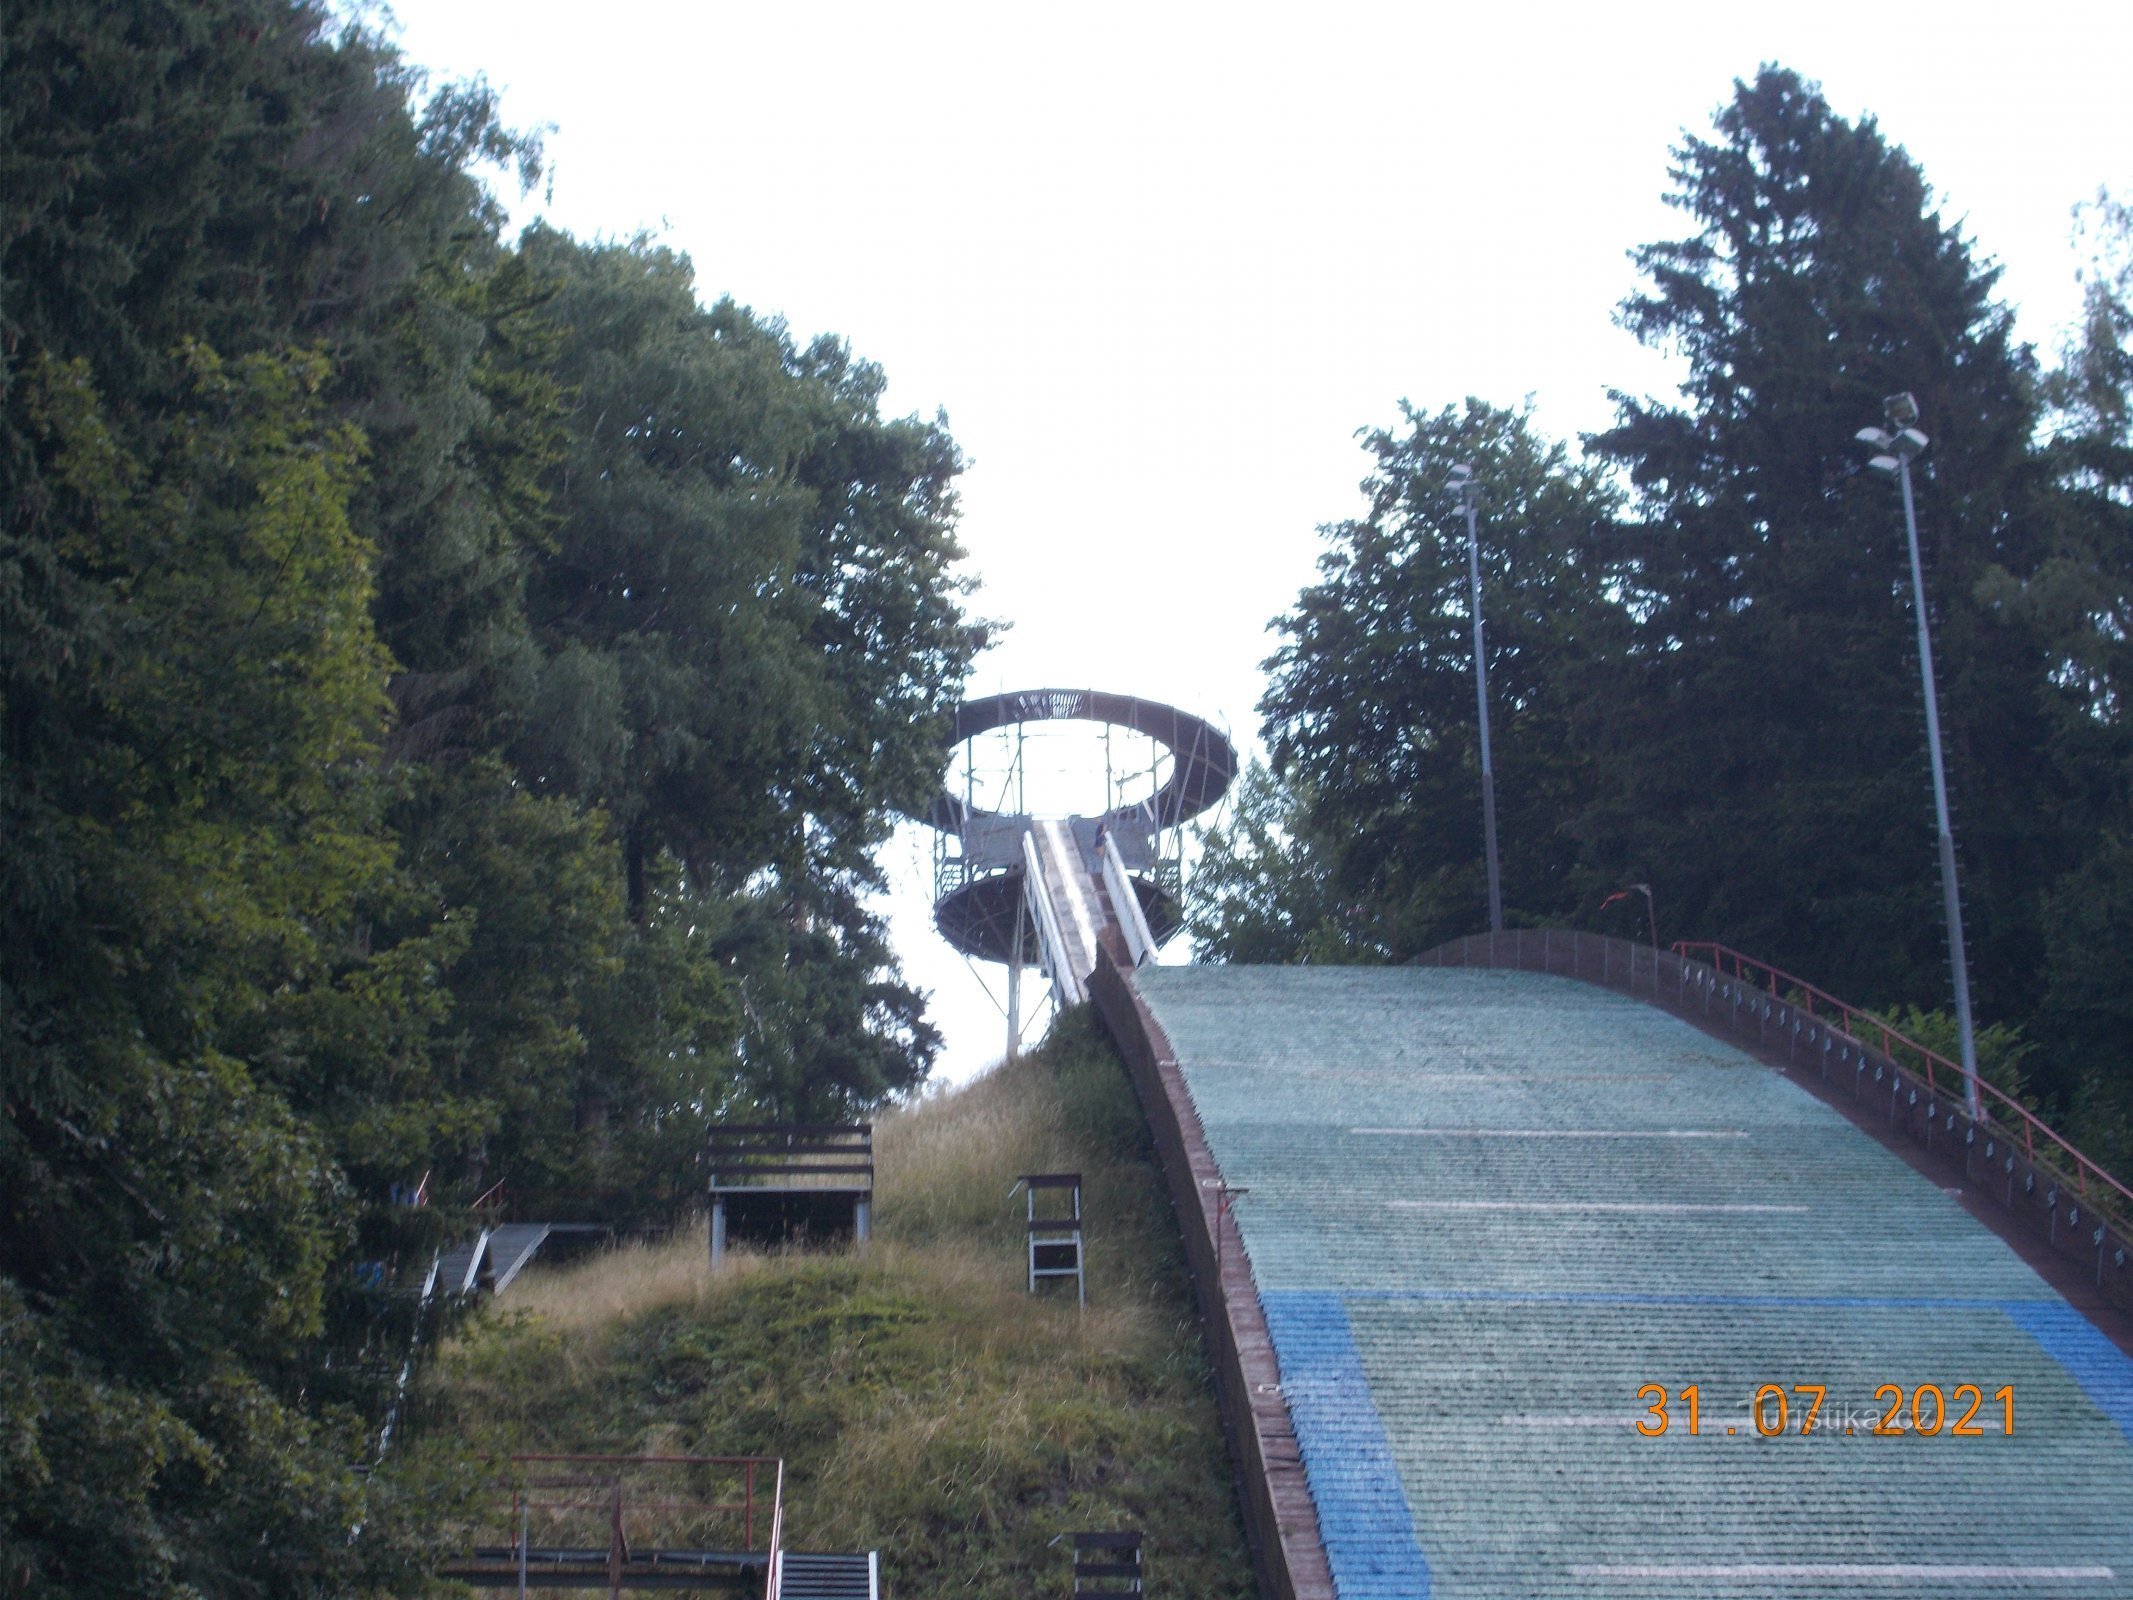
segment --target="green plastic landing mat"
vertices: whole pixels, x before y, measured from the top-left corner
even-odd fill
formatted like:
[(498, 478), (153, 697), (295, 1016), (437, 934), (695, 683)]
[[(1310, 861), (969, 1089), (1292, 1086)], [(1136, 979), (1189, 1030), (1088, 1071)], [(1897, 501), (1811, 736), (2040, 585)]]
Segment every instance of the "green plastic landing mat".
[(1923, 1595), (2133, 1597), (2133, 1364), (1958, 1203), (1784, 1076), (1643, 1002), (1561, 977), (1473, 968), (1144, 968), (1135, 979), (1171, 1042), (1224, 1179), (1248, 1191), (1235, 1210), (1272, 1335), (1337, 1588), (1344, 1600)]

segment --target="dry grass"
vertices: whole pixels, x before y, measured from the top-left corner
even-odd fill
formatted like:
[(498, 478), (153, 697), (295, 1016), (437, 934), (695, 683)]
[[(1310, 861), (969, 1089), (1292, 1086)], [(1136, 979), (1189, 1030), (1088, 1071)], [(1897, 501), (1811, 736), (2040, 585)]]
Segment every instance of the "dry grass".
[(668, 1307), (699, 1304), (711, 1288), (706, 1227), (701, 1221), (658, 1242), (624, 1244), (577, 1264), (557, 1269), (534, 1267), (523, 1274), (507, 1294), (506, 1309), (529, 1315), (548, 1327), (568, 1334), (592, 1334), (633, 1316)]
[(1007, 1212), (1009, 1188), (1016, 1174), (1071, 1166), (1076, 1154), (1068, 1130), (1069, 1117), (1056, 1077), (1025, 1061), (995, 1067), (962, 1087), (889, 1114), (878, 1123), (876, 1133), (880, 1209), (884, 1226), (910, 1237), (985, 1228)]
[[(1054, 1535), (1079, 1528), (1144, 1527), (1155, 1555), (1153, 1594), (1222, 1597), (1252, 1592), (1234, 1497), (1172, 1223), (1123, 1069), (1086, 1016), (1069, 1015), (1045, 1050), (878, 1122), (876, 1238), (863, 1253), (737, 1255), (712, 1274), (702, 1229), (522, 1277), (491, 1318), (456, 1343), (439, 1364), (438, 1413), (479, 1448), (782, 1455), (788, 1463), (787, 1518), (796, 1548), (879, 1548), (895, 1592), (1014, 1597), (1066, 1587)], [(1068, 1292), (1028, 1296), (1023, 1282), (1023, 1201), (1008, 1196), (1017, 1173), (1056, 1170), (1084, 1173), (1090, 1305), (1082, 1314)]]
[[(925, 1239), (938, 1247), (925, 1254), (922, 1269), (941, 1293), (986, 1295), (998, 1287), (998, 1260), (1019, 1261), (1021, 1235), (1009, 1226), (1022, 1203), (1007, 1196), (1013, 1173), (1054, 1169), (1073, 1156), (1055, 1082), (1026, 1069), (993, 1069), (965, 1086), (891, 1111), (876, 1122), (878, 1234), (873, 1249), (904, 1272), (921, 1268), (898, 1253), (897, 1245)], [(631, 1242), (561, 1267), (534, 1266), (515, 1283), (501, 1309), (532, 1318), (556, 1334), (596, 1336), (629, 1318), (677, 1306), (701, 1307), (716, 1291), (730, 1291), (777, 1256), (735, 1247), (715, 1277), (709, 1266), (707, 1227), (703, 1220), (656, 1242)]]

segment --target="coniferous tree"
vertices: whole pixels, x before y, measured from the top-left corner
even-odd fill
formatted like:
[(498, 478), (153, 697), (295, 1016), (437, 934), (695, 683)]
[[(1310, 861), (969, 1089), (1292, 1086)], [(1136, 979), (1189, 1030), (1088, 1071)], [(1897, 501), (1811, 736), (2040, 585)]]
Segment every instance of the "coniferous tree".
[(2122, 1171), (2133, 1161), (2133, 975), (2123, 934), (2133, 919), (2133, 662), (2128, 653), (2133, 621), (2133, 211), (2106, 194), (2080, 212), (2093, 251), (2085, 270), (2085, 313), (2079, 334), (2046, 387), (2052, 410), (2045, 456), (2060, 488), (2047, 556), (2037, 577), (2010, 597), (2046, 635), (2062, 711), (2058, 734), (2063, 778), (2097, 821), (2082, 859), (2053, 885), (2045, 908), (2049, 975), (2036, 1030), (2047, 1084), (2078, 1105), (2076, 1136)]
[(1619, 422), (1593, 448), (1625, 470), (1640, 495), (1644, 536), (1627, 592), (1638, 624), (1627, 657), (1591, 681), (1607, 794), (1579, 823), (1602, 877), (1648, 866), (1683, 930), (1716, 935), (1850, 992), (1892, 1003), (1943, 998), (1947, 975), (1901, 508), (1884, 483), (1863, 474), (1854, 432), (1880, 420), (1885, 395), (1914, 392), (1933, 443), (1915, 476), (1979, 1002), (1988, 1014), (2018, 1013), (2043, 952), (2034, 890), (2067, 864), (2070, 825), (2049, 788), (2049, 690), (2035, 633), (1993, 594), (2035, 574), (2043, 479), (2029, 452), (2037, 415), (2033, 364), (1992, 292), (1996, 276), (1936, 214), (1919, 169), (1870, 122), (1847, 123), (1797, 74), (1768, 67), (1719, 112), (1714, 139), (1689, 138), (1677, 149), (1672, 200), (1696, 225), (1692, 235), (1637, 252), (1648, 286), (1624, 305), (1624, 322), (1642, 339), (1679, 350), (1689, 366), (1680, 404), (1622, 399)]

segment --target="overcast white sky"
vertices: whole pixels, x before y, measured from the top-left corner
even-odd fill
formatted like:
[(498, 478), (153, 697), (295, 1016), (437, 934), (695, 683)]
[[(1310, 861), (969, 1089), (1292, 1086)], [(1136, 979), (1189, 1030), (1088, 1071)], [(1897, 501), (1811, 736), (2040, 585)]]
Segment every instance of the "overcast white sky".
[[(1402, 396), (1432, 409), (1472, 394), (1506, 405), (1532, 394), (1544, 429), (1566, 438), (1609, 421), (1608, 388), (1663, 392), (1669, 371), (1612, 324), (1614, 306), (1635, 284), (1626, 251), (1685, 230), (1662, 202), (1670, 147), (1768, 59), (1818, 79), (1840, 115), (1872, 114), (1915, 157), (1981, 253), (2000, 262), (2026, 338), (2053, 349), (2078, 303), (2068, 212), (2103, 184), (2133, 192), (2133, 120), (2125, 90), (2133, 7), (2117, 3), (1776, 7), (1327, 5), (1284, 12), (1232, 5), (1055, 6), (394, 0), (403, 50), (440, 77), (487, 76), (517, 126), (549, 125), (550, 191), (519, 206), (586, 237), (650, 232), (693, 256), (705, 298), (729, 295), (807, 336), (833, 331), (888, 372), (893, 413), (944, 411), (968, 458), (962, 529), (981, 614), (1013, 625), (979, 666), (971, 690), (1090, 685), (1170, 700), (1252, 735), (1269, 621), (1312, 576), (1317, 524), (1352, 514), (1364, 465), (1354, 431), (1393, 420)], [(933, 933), (923, 891), (906, 889), (893, 916), (906, 973), (934, 993), (952, 1080), (998, 1057), (1003, 1025), (975, 978)], [(892, 847), (890, 866), (913, 884), (925, 871), (917, 835)]]

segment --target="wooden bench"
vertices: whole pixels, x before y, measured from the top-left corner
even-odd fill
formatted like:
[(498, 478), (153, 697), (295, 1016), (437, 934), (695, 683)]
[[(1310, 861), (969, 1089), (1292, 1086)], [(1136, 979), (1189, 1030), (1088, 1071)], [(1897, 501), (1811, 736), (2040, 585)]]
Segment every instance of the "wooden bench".
[(714, 1265), (721, 1261), (730, 1242), (766, 1246), (849, 1240), (862, 1244), (870, 1236), (874, 1175), (871, 1123), (851, 1124), (728, 1124), (712, 1128), (707, 1144), (711, 1209), (710, 1257)]

